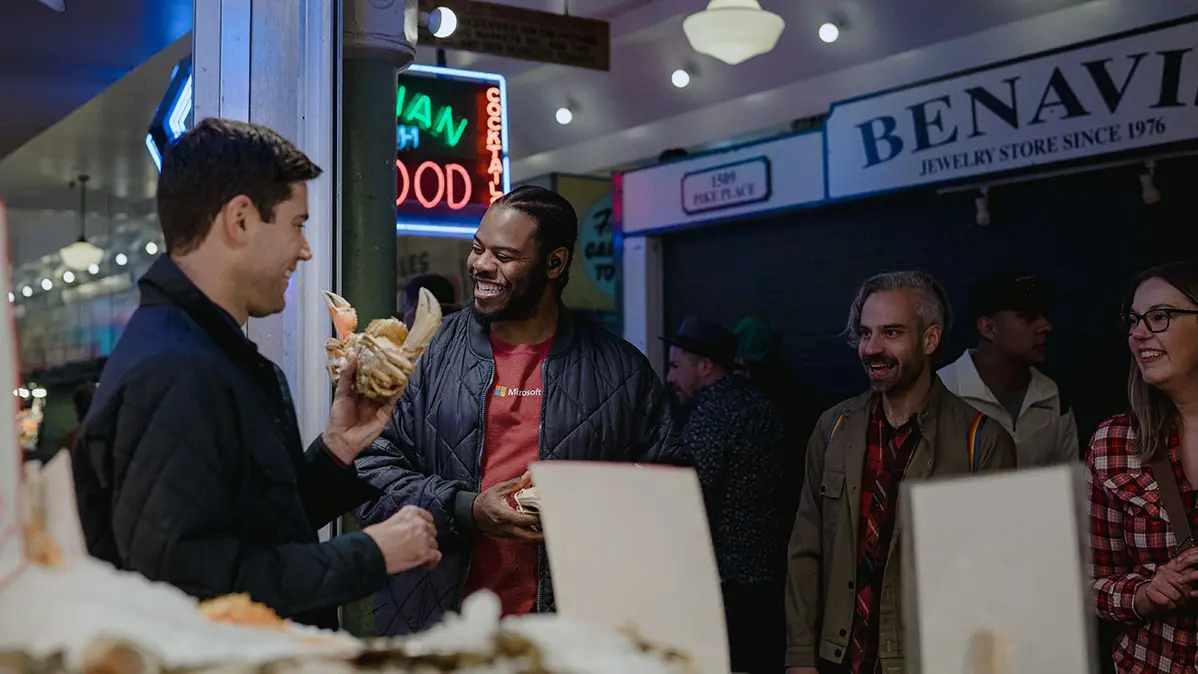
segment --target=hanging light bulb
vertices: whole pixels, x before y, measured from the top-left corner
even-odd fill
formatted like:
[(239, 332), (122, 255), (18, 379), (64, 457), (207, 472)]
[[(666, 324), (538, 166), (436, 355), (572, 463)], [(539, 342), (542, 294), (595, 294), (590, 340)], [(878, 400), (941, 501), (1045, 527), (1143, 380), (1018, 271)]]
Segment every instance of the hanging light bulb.
[(86, 237), (86, 185), (89, 179), (88, 175), (80, 175), (78, 179), (80, 191), (80, 237), (75, 242), (59, 250), (60, 258), (65, 266), (73, 270), (80, 271), (87, 269), (90, 264), (97, 263), (103, 259), (103, 250), (88, 241)]
[(759, 55), (767, 53), (773, 49), (785, 27), (785, 21), (778, 15), (762, 9), (757, 0), (711, 0), (705, 10), (690, 15), (683, 20), (683, 31), (692, 48), (699, 53), (711, 56), (730, 65), (735, 65)]

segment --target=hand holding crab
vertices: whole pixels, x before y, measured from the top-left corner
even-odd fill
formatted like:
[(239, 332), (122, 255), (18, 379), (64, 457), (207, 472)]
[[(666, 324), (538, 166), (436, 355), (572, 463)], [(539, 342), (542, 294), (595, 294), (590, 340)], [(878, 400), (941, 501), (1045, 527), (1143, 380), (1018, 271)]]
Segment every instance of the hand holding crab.
[(410, 329), (396, 318), (376, 319), (362, 333), (357, 332), (358, 322), (356, 310), (343, 298), (330, 291), (324, 294), (338, 336), (326, 342), (330, 380), (337, 388), (325, 443), (346, 464), (380, 434), (415, 368), (415, 364), (440, 326), (442, 317), (439, 303), (428, 289), (421, 289), (416, 316)]

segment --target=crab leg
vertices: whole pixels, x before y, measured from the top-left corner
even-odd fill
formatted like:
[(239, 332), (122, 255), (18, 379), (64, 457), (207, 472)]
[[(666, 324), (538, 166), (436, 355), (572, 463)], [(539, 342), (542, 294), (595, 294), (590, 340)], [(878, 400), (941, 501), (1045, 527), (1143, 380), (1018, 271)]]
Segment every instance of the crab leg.
[(345, 342), (349, 335), (357, 330), (358, 319), (355, 308), (346, 300), (340, 296), (329, 291), (323, 292), (339, 341)]

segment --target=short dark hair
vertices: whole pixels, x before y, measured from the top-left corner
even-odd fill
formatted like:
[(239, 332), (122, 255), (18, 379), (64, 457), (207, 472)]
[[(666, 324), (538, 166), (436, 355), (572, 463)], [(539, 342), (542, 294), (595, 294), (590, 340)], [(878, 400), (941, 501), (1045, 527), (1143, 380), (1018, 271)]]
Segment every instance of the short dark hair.
[(542, 256), (559, 248), (566, 248), (568, 252), (566, 267), (559, 279), (557, 285), (559, 298), (569, 279), (569, 270), (574, 258), (574, 250), (579, 227), (577, 214), (570, 202), (554, 191), (533, 184), (519, 187), (497, 200), (495, 204), (515, 209), (531, 217), (537, 225), (537, 242)]
[(293, 144), (275, 132), (263, 126), (221, 118), (206, 118), (181, 136), (163, 156), (157, 191), (158, 215), (168, 253), (185, 254), (197, 248), (207, 236), (218, 213), (233, 198), (243, 194), (252, 201), (265, 221), (272, 221), (276, 205), (290, 198), (293, 183), (314, 180), (323, 171)]
[(451, 280), (439, 274), (428, 274), (415, 277), (408, 281), (403, 290), (406, 302), (410, 305), (418, 301), (418, 293), (421, 288), (427, 288), (441, 305), (447, 306), (456, 304), (456, 291)]

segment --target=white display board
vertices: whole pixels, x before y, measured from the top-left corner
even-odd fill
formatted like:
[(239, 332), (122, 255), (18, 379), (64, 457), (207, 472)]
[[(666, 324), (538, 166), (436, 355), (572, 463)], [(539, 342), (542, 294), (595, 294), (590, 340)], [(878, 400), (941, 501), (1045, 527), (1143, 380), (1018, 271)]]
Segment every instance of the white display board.
[(631, 626), (650, 641), (685, 651), (692, 657), (699, 674), (728, 674), (730, 665), (718, 571), (698, 479), (693, 469), (574, 461), (535, 462), (530, 468), (540, 502), (540, 511), (552, 573), (557, 612), (564, 617), (617, 629)]
[[(901, 501), (908, 527), (903, 534), (903, 583), (908, 671), (923, 674), (1020, 674), (1036, 672), (1059, 674), (1091, 674), (1094, 669), (1084, 507), (1084, 479), (1079, 466), (1061, 466), (980, 476), (904, 484)], [(996, 651), (992, 662), (977, 663), (986, 648), (989, 640)]]
[[(19, 444), (17, 422), (18, 400), (15, 396), (10, 399), (10, 412), (0, 414), (0, 591), (10, 582), (25, 564), (25, 555), (21, 505), (23, 452)], [(19, 386), (19, 370), (17, 366), (15, 324), (12, 303), (0, 300), (0, 395), (7, 396)], [(0, 297), (7, 297), (11, 291), (11, 265), (8, 252), (8, 230), (6, 204), (0, 199)]]

